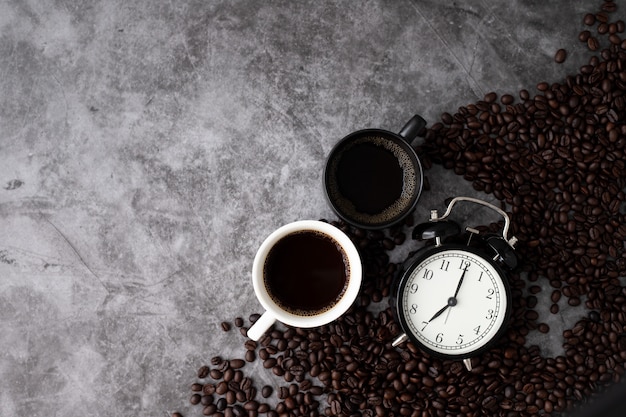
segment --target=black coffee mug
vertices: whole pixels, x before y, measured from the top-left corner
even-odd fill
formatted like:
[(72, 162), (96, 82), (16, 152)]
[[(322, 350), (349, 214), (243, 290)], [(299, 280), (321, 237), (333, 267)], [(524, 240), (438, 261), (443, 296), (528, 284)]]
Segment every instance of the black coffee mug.
[(342, 219), (352, 225), (366, 229), (382, 229), (400, 222), (414, 210), (421, 194), (423, 183), (423, 171), (421, 163), (412, 145), (413, 142), (426, 125), (426, 121), (418, 115), (414, 115), (398, 134), (380, 129), (365, 129), (354, 132), (341, 139), (334, 147), (329, 154), (324, 172), (324, 185), (327, 201), (335, 213)]

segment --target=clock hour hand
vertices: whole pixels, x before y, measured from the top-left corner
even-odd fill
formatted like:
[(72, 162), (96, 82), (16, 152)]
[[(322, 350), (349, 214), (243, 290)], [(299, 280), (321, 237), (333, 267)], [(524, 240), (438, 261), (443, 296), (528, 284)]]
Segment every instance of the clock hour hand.
[(429, 321), (429, 323), (433, 320), (440, 316), (441, 315), (450, 307), (449, 303), (447, 304), (433, 315)]
[(446, 305), (434, 314), (432, 318), (429, 321), (429, 322), (435, 319), (444, 313), (449, 307), (454, 307), (457, 303), (457, 301), (455, 297), (450, 297), (448, 300)]

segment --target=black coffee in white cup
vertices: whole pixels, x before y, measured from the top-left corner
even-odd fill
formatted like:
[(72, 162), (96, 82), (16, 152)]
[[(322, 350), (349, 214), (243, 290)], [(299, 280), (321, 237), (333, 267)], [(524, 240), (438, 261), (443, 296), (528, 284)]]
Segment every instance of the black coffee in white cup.
[(328, 223), (315, 220), (301, 220), (284, 225), (273, 232), (263, 241), (256, 254), (252, 268), (252, 282), (255, 293), (265, 311), (247, 332), (249, 339), (258, 340), (277, 321), (293, 326), (303, 328), (318, 327), (333, 321), (345, 312), (354, 302), (360, 290), (362, 279), (362, 263), (358, 250), (350, 238), (338, 228)]
[(310, 316), (322, 313), (332, 308), (341, 298), (349, 283), (350, 273), (350, 265), (345, 251), (337, 241), (329, 235), (313, 230), (301, 230), (286, 235), (279, 239), (268, 252), (263, 267), (263, 274), (265, 286), (270, 297), (278, 305), (292, 314)]

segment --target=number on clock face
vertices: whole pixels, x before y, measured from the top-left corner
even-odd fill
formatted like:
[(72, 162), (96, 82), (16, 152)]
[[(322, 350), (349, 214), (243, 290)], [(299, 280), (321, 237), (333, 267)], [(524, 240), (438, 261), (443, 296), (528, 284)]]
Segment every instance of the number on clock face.
[(452, 355), (465, 355), (475, 351), (491, 341), (503, 324), (507, 308), (507, 290), (500, 274), (489, 262), (474, 253), (460, 249), (441, 251), (433, 254), (422, 261), (411, 272), (406, 281), (400, 296), (400, 306), (409, 332), (426, 347), (437, 353)]

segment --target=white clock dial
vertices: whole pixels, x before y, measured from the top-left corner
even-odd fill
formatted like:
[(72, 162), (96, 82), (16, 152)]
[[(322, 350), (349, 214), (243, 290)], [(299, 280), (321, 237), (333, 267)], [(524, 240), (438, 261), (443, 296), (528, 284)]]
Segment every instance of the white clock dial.
[(398, 302), (408, 333), (428, 349), (436, 353), (453, 356), (468, 356), (483, 347), (493, 339), (501, 328), (506, 318), (508, 298), (506, 285), (497, 269), (484, 258), (470, 251), (461, 249), (440, 250), (425, 258), (412, 270), (402, 286)]

